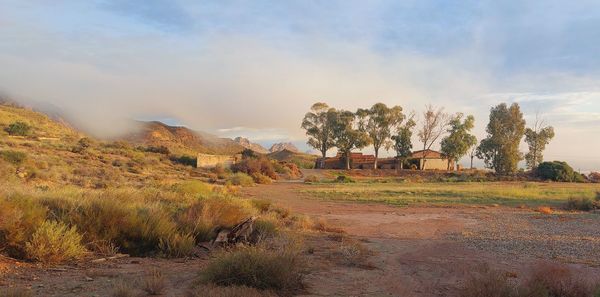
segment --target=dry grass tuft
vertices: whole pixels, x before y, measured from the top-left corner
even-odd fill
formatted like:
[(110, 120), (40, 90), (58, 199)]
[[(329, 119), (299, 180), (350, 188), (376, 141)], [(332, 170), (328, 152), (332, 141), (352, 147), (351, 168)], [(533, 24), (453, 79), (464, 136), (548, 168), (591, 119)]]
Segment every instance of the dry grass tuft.
[(253, 288), (245, 286), (234, 286), (222, 287), (211, 285), (205, 285), (194, 288), (192, 292), (190, 292), (189, 297), (203, 297), (207, 296), (214, 297), (277, 297), (278, 295), (272, 292), (268, 291), (263, 291)]
[(133, 297), (137, 296), (136, 291), (130, 284), (124, 281), (123, 281), (116, 283), (112, 291), (111, 296), (114, 297)]
[(516, 290), (513, 284), (511, 284), (506, 274), (498, 270), (493, 270), (486, 266), (484, 266), (465, 281), (460, 293), (460, 297), (509, 297), (513, 296), (516, 297)]
[(152, 270), (148, 275), (144, 277), (143, 282), (143, 290), (149, 295), (161, 295), (166, 287), (166, 279), (163, 275), (159, 270)]
[(303, 270), (304, 264), (298, 252), (294, 250), (283, 249), (271, 250), (260, 247), (247, 247), (228, 252), (223, 252), (212, 259), (201, 275), (203, 281), (221, 286), (232, 286), (232, 285), (253, 287), (257, 289), (285, 291), (290, 292), (298, 289), (302, 287)]

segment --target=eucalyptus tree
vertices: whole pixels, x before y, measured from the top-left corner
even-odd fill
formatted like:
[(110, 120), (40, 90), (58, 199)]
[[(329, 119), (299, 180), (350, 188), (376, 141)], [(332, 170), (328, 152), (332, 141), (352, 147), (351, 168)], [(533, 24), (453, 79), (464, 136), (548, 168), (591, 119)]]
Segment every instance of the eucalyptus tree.
[(493, 169), (499, 174), (514, 174), (518, 169), (518, 162), (523, 159), (523, 155), (519, 150), (519, 146), (523, 137), (526, 123), (521, 112), (520, 107), (516, 102), (509, 107), (506, 103), (502, 103), (490, 109), (490, 120), (486, 130), (488, 134), (486, 138), (481, 141), (476, 154), (478, 158), (484, 160), (486, 167)]
[(343, 110), (336, 112), (333, 128), (333, 137), (335, 146), (342, 154), (345, 160), (345, 165), (346, 169), (350, 169), (350, 154), (353, 149), (360, 149), (370, 144), (370, 139), (368, 134), (361, 127), (360, 123), (356, 114), (352, 112)]
[(356, 114), (359, 120), (360, 128), (367, 133), (371, 141), (375, 155), (374, 169), (377, 169), (378, 156), (381, 148), (384, 147), (388, 149), (392, 147), (391, 137), (393, 129), (404, 120), (404, 116), (402, 112), (402, 107), (398, 106), (389, 107), (383, 103), (377, 103), (368, 109), (359, 109)]
[(532, 128), (526, 128), (525, 133), (525, 141), (528, 145), (529, 151), (525, 156), (527, 168), (532, 170), (537, 168), (539, 164), (543, 162), (543, 152), (546, 146), (555, 135), (554, 128), (551, 126), (545, 126), (544, 120), (536, 116), (536, 120)]
[(471, 114), (465, 118), (463, 113), (458, 113), (450, 119), (449, 124), (450, 128), (446, 131), (450, 134), (441, 140), (441, 152), (448, 158), (448, 165), (447, 169), (450, 170), (450, 165), (453, 160), (456, 164), (464, 156), (468, 153), (469, 149), (475, 145), (477, 140), (475, 136), (470, 133), (474, 126), (475, 119)]
[(306, 130), (306, 133), (309, 137), (307, 144), (321, 152), (322, 158), (319, 167), (323, 169), (323, 162), (326, 156), (328, 150), (329, 150), (335, 146), (334, 139), (333, 130), (337, 114), (335, 109), (330, 107), (325, 103), (318, 102), (312, 105), (311, 110), (304, 116), (301, 127)]
[(413, 129), (416, 125), (414, 118), (414, 113), (411, 113), (408, 117), (406, 121), (396, 127), (396, 134), (392, 136), (394, 150), (396, 151), (396, 156), (398, 160), (400, 169), (403, 169), (403, 165), (406, 160), (411, 156), (413, 146), (412, 141)]

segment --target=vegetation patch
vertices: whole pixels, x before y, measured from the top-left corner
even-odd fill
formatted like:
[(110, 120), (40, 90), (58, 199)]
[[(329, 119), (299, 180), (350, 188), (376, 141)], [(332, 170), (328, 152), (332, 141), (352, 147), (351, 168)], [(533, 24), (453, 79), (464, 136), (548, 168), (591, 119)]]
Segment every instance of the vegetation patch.
[(286, 250), (270, 250), (260, 247), (247, 247), (228, 252), (224, 252), (214, 257), (208, 265), (203, 271), (201, 275), (202, 280), (221, 286), (246, 286), (258, 289), (265, 289), (290, 292), (301, 288), (303, 275), (303, 262), (298, 252)]
[(33, 233), (31, 240), (27, 242), (25, 247), (27, 255), (30, 259), (49, 264), (81, 259), (86, 254), (86, 250), (81, 242), (82, 238), (75, 227), (69, 227), (62, 223), (58, 222), (46, 221)]

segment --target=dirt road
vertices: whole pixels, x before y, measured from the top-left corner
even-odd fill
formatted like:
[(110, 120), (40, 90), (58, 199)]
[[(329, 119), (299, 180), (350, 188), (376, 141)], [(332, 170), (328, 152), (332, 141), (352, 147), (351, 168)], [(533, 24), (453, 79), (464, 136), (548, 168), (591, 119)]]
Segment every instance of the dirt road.
[[(373, 267), (365, 268), (333, 263), (329, 266), (319, 266), (307, 279), (309, 296), (456, 296), (462, 280), (485, 265), (500, 269), (518, 277), (523, 274), (536, 262), (543, 260), (562, 261), (568, 263), (574, 269), (590, 275), (600, 273), (597, 262), (588, 257), (596, 258), (600, 251), (600, 234), (586, 234), (586, 229), (577, 224), (568, 225), (560, 230), (545, 230), (551, 219), (541, 218), (530, 210), (496, 207), (467, 207), (445, 208), (436, 207), (400, 208), (377, 204), (326, 202), (312, 199), (301, 191), (306, 185), (285, 183), (244, 189), (244, 194), (251, 197), (269, 199), (280, 206), (289, 208), (295, 212), (326, 219), (329, 225), (343, 229), (351, 239), (359, 241), (373, 253), (368, 260)], [(573, 249), (572, 244), (551, 239), (560, 232), (569, 234), (571, 240), (586, 239), (589, 247), (583, 246), (584, 251), (575, 250), (575, 258), (570, 258), (560, 252), (563, 246)], [(323, 248), (327, 252), (317, 253), (311, 260), (316, 263), (326, 261), (339, 243), (321, 239), (311, 243), (318, 248)], [(600, 230), (600, 218), (586, 223), (593, 224), (588, 231)], [(535, 250), (541, 244), (535, 240), (544, 241), (551, 250)], [(543, 231), (550, 234), (536, 236), (527, 232)], [(494, 238), (491, 234), (500, 231), (502, 235), (501, 239)], [(543, 226), (537, 227), (530, 220), (542, 221)], [(585, 248), (592, 251), (587, 256)], [(495, 230), (500, 226), (506, 230)], [(502, 245), (503, 242), (509, 242), (508, 246)], [(518, 230), (525, 230), (523, 236)], [(533, 250), (527, 250), (528, 244)]]

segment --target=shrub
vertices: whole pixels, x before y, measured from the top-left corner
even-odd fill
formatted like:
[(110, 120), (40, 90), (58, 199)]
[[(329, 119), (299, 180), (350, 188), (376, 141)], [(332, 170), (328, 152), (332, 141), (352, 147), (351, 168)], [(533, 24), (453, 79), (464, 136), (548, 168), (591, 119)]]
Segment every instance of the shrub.
[(251, 201), (253, 206), (261, 212), (265, 213), (266, 212), (270, 210), (272, 203), (270, 200), (264, 199), (254, 199)]
[(170, 154), (170, 151), (168, 147), (162, 145), (160, 146), (149, 146), (141, 150), (148, 152), (161, 154), (168, 155)]
[(275, 223), (271, 221), (262, 219), (259, 219), (255, 221), (254, 226), (255, 238), (255, 242), (259, 243), (268, 238), (273, 238), (277, 233), (278, 232), (277, 227)]
[(335, 182), (340, 183), (354, 183), (355, 181), (351, 178), (347, 176), (343, 175), (339, 175), (335, 180)]
[(19, 165), (23, 163), (27, 158), (27, 154), (24, 152), (9, 150), (3, 150), (5, 151), (0, 151), (0, 157), (6, 161), (15, 165)]
[(29, 258), (35, 260), (45, 263), (58, 263), (80, 259), (85, 255), (86, 251), (85, 247), (81, 243), (82, 236), (77, 231), (75, 227), (69, 227), (63, 223), (51, 221), (46, 221), (36, 230), (31, 239), (26, 245), (26, 251)]
[(272, 179), (260, 173), (256, 173), (252, 175), (252, 177), (255, 183), (260, 184), (268, 184), (272, 183)]
[(272, 251), (257, 247), (248, 247), (229, 252), (225, 252), (218, 255), (212, 259), (202, 273), (202, 280), (221, 286), (230, 286), (234, 285), (251, 287), (259, 289), (269, 289), (287, 291), (292, 291), (301, 288), (303, 275), (302, 270), (302, 263), (300, 257), (297, 253), (289, 251)]
[(592, 199), (588, 198), (569, 198), (565, 207), (569, 210), (590, 211), (594, 209), (595, 207), (594, 202)]
[(251, 186), (255, 183), (252, 177), (246, 174), (241, 172), (237, 172), (230, 176), (227, 180), (226, 184), (232, 185), (243, 186)]
[(9, 135), (16, 136), (27, 136), (31, 134), (32, 127), (28, 124), (24, 122), (20, 121), (16, 121), (18, 122), (11, 123), (7, 128), (6, 126), (5, 130)]
[(521, 287), (519, 291), (521, 296), (559, 297), (588, 297), (595, 296), (596, 290), (598, 286), (584, 280), (580, 277), (574, 276), (571, 271), (567, 266), (549, 263), (541, 263), (534, 266), (529, 276), (526, 281)]
[(259, 157), (251, 158), (253, 157), (248, 157), (237, 163), (232, 166), (232, 172), (241, 172), (253, 176), (256, 174), (261, 174), (266, 176), (272, 179), (277, 179), (277, 175), (273, 164), (270, 160), (265, 157)]
[(546, 214), (551, 214), (555, 211), (552, 210), (552, 208), (545, 206), (541, 206), (537, 208), (537, 210), (539, 213)]
[(194, 203), (186, 210), (178, 216), (178, 220), (179, 224), (184, 231), (193, 234), (198, 242), (202, 242), (211, 240), (215, 238), (217, 228), (231, 228), (246, 218), (252, 215), (252, 209), (248, 201), (223, 198), (211, 198), (201, 200)]
[(26, 197), (18, 196), (4, 199), (0, 199), (0, 251), (5, 251), (9, 255), (16, 258), (25, 258), (25, 244), (31, 237), (35, 231), (44, 221), (46, 217), (46, 209)]
[(187, 181), (179, 183), (173, 185), (173, 190), (178, 193), (184, 194), (195, 195), (205, 196), (211, 194), (213, 191), (213, 186), (207, 183), (199, 181)]
[(197, 159), (194, 157), (188, 156), (182, 155), (184, 156), (171, 156), (170, 159), (173, 163), (180, 164), (187, 166), (196, 167), (197, 163)]
[(312, 175), (308, 175), (310, 176), (306, 176), (304, 180), (305, 183), (315, 183), (319, 181), (320, 180), (316, 177), (318, 176)]
[(143, 290), (149, 295), (161, 295), (164, 290), (166, 286), (166, 280), (162, 273), (157, 270), (152, 270), (148, 275), (144, 277), (143, 282)]
[(565, 162), (557, 161), (551, 162), (544, 162), (540, 164), (536, 170), (536, 175), (545, 180), (549, 180), (561, 182), (579, 182), (583, 181), (582, 175), (576, 172)]
[(468, 278), (461, 289), (460, 296), (463, 297), (506, 297), (517, 296), (515, 288), (510, 282), (506, 274), (497, 270), (493, 270), (488, 267), (484, 267), (480, 272)]
[(195, 246), (195, 237), (191, 234), (182, 234), (175, 233), (165, 239), (160, 239), (159, 248), (165, 256), (178, 258), (179, 257), (185, 257), (190, 255), (193, 253)]

